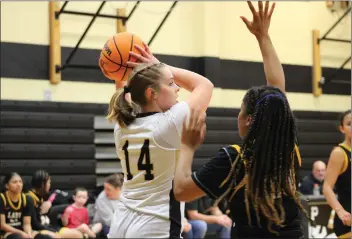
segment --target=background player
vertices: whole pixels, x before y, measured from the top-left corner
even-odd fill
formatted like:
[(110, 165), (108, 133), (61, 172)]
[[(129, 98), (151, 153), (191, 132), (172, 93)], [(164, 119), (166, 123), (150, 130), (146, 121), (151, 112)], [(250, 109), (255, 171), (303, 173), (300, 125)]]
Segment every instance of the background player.
[[(336, 213), (334, 221), (334, 230), (336, 235), (340, 238), (351, 238), (351, 166), (351, 109), (342, 114), (340, 121), (340, 130), (344, 135), (344, 141), (332, 150), (329, 160), (326, 174), (323, 187), (323, 192), (330, 206)], [(335, 186), (338, 197), (338, 200), (333, 190)]]
[[(131, 55), (138, 59), (140, 63), (128, 62), (129, 66), (135, 67), (129, 78), (126, 86), (122, 89), (117, 90), (110, 101), (108, 119), (118, 123), (115, 128), (115, 141), (117, 153), (121, 161), (125, 179), (120, 198), (122, 203), (115, 212), (108, 237), (113, 238), (144, 238), (148, 237), (159, 238), (180, 238), (182, 230), (181, 225), (185, 206), (175, 200), (172, 188), (172, 182), (179, 150), (183, 119), (189, 114), (190, 108), (199, 107), (205, 111), (211, 99), (213, 85), (209, 80), (202, 76), (192, 72), (160, 63), (152, 54), (145, 44), (145, 49), (135, 44), (141, 55), (131, 52)], [(177, 102), (179, 86), (191, 92), (187, 100), (183, 102)]]
[(204, 117), (192, 112), (189, 127), (185, 126), (183, 131), (180, 157), (175, 174), (175, 195), (178, 200), (190, 201), (207, 194), (219, 202), (224, 198), (228, 199), (234, 224), (231, 233), (231, 238), (273, 238), (278, 237), (303, 238), (303, 232), (301, 226), (300, 209), (303, 209), (296, 191), (296, 174), (300, 160), (298, 150), (295, 150), (296, 134), (295, 120), (285, 95), (285, 78), (282, 67), (270, 39), (268, 31), (275, 4), (269, 9), (269, 1), (263, 6), (262, 2), (258, 2), (259, 11), (257, 12), (251, 2), (247, 2), (253, 15), (253, 22), (248, 21), (245, 17), (241, 17), (250, 32), (256, 36), (263, 56), (264, 68), (268, 86), (259, 87), (248, 90), (243, 100), (238, 119), (239, 134), (244, 140), (241, 149), (238, 145), (225, 147), (219, 151), (215, 157), (193, 174), (191, 170), (193, 156), (198, 144), (200, 144), (204, 135)]
[(32, 238), (33, 230), (32, 232), (31, 221), (32, 206), (29, 202), (30, 198), (23, 193), (22, 194), (23, 186), (23, 181), (21, 177), (18, 173), (12, 172), (4, 176), (3, 184), (5, 188), (4, 192), (0, 196), (0, 217), (1, 235), (5, 238), (11, 235), (17, 234), (22, 238)]

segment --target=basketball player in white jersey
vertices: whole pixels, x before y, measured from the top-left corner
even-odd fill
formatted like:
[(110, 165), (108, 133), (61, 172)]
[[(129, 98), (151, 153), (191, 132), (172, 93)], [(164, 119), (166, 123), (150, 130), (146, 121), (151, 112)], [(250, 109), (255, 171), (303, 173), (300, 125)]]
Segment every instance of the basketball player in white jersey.
[[(193, 72), (169, 66), (159, 62), (152, 54), (145, 44), (145, 50), (136, 45), (141, 55), (130, 52), (140, 63), (128, 63), (134, 69), (129, 77), (126, 86), (122, 89), (118, 89), (110, 101), (108, 119), (117, 122), (114, 132), (117, 153), (121, 162), (124, 174), (124, 182), (120, 197), (121, 203), (115, 212), (108, 237), (113, 238), (180, 238), (182, 230), (182, 221), (184, 210), (184, 204), (175, 200), (173, 190), (173, 181), (176, 163), (180, 146), (180, 139), (184, 119), (189, 115), (190, 109), (197, 108), (205, 111), (211, 99), (213, 85), (208, 79)], [(179, 86), (191, 92), (187, 100), (183, 102), (177, 102)]]

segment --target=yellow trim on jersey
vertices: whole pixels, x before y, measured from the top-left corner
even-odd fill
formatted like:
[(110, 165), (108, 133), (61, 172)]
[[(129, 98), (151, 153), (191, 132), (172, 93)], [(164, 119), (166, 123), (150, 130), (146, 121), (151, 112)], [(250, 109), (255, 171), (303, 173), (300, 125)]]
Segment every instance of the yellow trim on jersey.
[(349, 232), (345, 234), (339, 236), (338, 238), (351, 238), (352, 234), (351, 232)]
[(6, 202), (7, 202), (3, 193), (0, 193), (0, 195), (3, 201), (4, 205), (5, 208), (6, 206)]
[(301, 155), (300, 154), (299, 148), (295, 143), (295, 148), (294, 146), (295, 151), (298, 161), (299, 166), (301, 167), (302, 163)]
[(235, 147), (235, 149), (239, 154), (240, 152), (240, 146), (238, 145), (231, 145), (234, 149)]
[(238, 145), (230, 145), (238, 152), (236, 153), (240, 154), (240, 157), (243, 158), (243, 154), (241, 152), (241, 147)]
[(343, 147), (349, 151), (351, 152), (351, 146), (343, 143), (340, 143), (339, 146)]
[[(299, 148), (295, 143), (295, 148), (294, 146), (295, 151), (298, 161), (299, 166), (301, 167), (302, 163), (301, 155), (300, 154)], [(239, 154), (240, 152), (240, 146), (238, 145), (232, 145), (233, 149), (234, 147), (235, 149)]]
[(26, 207), (26, 203), (27, 203), (26, 199), (26, 195), (22, 193), (21, 193), (23, 197), (23, 203), (24, 207)]
[(6, 191), (6, 194), (7, 200), (9, 204), (12, 209), (17, 211), (18, 210), (21, 208), (22, 204), (22, 196), (20, 192), (19, 196), (19, 199), (17, 207), (14, 206), (11, 199), (10, 198), (8, 194), (8, 191)]
[[(238, 153), (236, 158), (235, 158), (234, 162), (231, 163), (231, 168), (233, 168), (233, 167), (237, 162), (240, 157), (241, 157), (240, 154), (240, 147), (237, 145), (231, 145), (231, 147), (233, 147), (237, 152)], [(231, 174), (228, 174), (228, 175), (223, 181), (220, 185), (219, 188), (223, 187), (230, 178), (231, 176)], [(230, 158), (230, 154), (229, 156), (228, 152), (226, 152), (228, 155)], [(231, 158), (230, 159), (231, 161)]]
[[(343, 150), (344, 154), (344, 164), (342, 169), (340, 173), (341, 174), (345, 172), (347, 170), (348, 166), (348, 156), (346, 152), (344, 151)], [(347, 150), (351, 152), (351, 147), (348, 145), (341, 143), (340, 142), (339, 146), (346, 149)]]
[(39, 204), (41, 200), (38, 198), (38, 197), (33, 191), (30, 191), (26, 194), (29, 196), (33, 199), (34, 205), (36, 208), (38, 202)]

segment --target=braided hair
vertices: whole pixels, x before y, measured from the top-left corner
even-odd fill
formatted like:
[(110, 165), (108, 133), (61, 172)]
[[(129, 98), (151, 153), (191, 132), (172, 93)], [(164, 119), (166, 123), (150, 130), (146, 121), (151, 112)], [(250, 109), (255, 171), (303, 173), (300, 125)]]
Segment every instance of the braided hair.
[[(295, 160), (296, 126), (295, 119), (285, 95), (277, 88), (269, 86), (262, 86), (249, 89), (243, 99), (243, 105), (246, 115), (251, 117), (251, 122), (247, 134), (244, 139), (240, 154), (235, 162), (240, 158), (243, 164), (234, 163), (230, 173), (233, 179), (228, 190), (224, 194), (233, 191), (230, 200), (237, 193), (239, 189), (244, 187), (245, 191), (245, 202), (249, 225), (252, 225), (250, 211), (250, 203), (256, 214), (257, 223), (260, 227), (260, 212), (268, 221), (268, 231), (275, 233), (271, 228), (272, 223), (282, 227), (285, 220), (285, 211), (283, 207), (282, 198), (284, 196), (292, 197), (301, 210), (304, 210), (296, 190), (296, 165)], [(236, 185), (236, 176), (239, 172), (236, 169), (240, 164), (244, 169), (245, 174), (242, 180)], [(221, 198), (227, 197), (222, 195)]]

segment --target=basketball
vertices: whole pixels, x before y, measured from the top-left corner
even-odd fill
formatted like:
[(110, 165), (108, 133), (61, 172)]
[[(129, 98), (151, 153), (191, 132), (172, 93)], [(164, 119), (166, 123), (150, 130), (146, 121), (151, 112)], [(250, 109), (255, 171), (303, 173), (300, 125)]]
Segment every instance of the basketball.
[(116, 81), (116, 83), (127, 80), (132, 68), (128, 67), (126, 63), (130, 61), (134, 62), (138, 60), (130, 55), (129, 52), (131, 51), (139, 53), (137, 49), (134, 46), (136, 43), (144, 48), (141, 38), (136, 35), (129, 32), (123, 32), (115, 35), (108, 39), (101, 51), (100, 55), (99, 64), (100, 68), (105, 76), (109, 79)]

